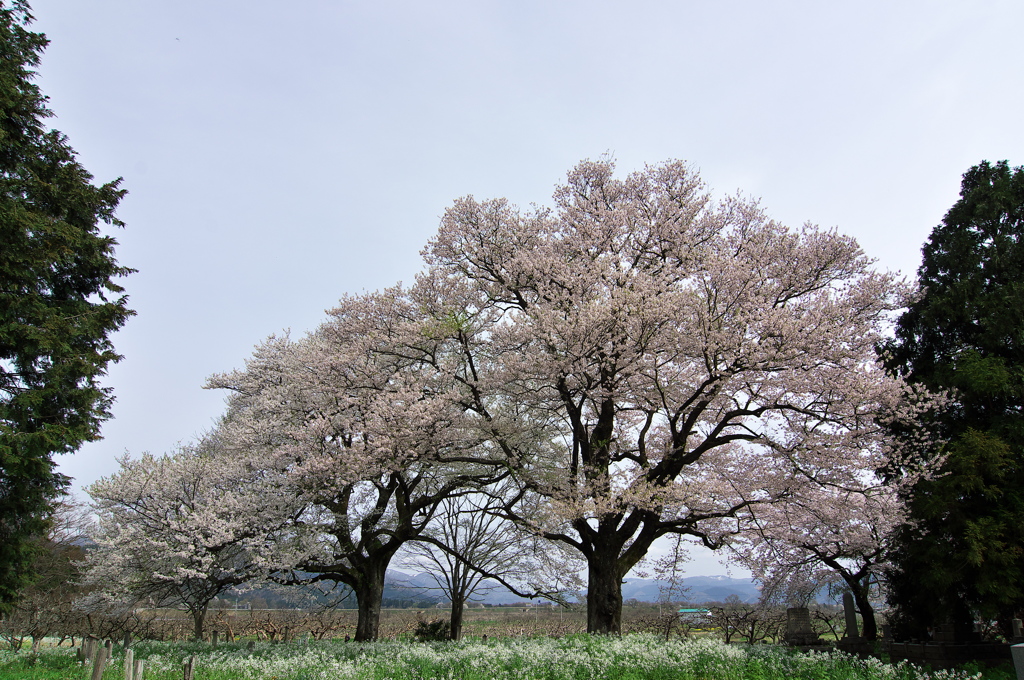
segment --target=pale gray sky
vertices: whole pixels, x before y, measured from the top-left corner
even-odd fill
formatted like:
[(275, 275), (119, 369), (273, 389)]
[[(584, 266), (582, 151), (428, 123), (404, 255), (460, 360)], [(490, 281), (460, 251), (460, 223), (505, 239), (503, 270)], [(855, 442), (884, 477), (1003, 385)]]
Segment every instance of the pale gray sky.
[[(200, 389), (207, 374), (239, 367), (259, 340), (284, 328), (299, 336), (317, 325), (340, 295), (410, 281), (421, 266), (418, 254), (453, 198), (467, 194), (545, 204), (567, 170), (580, 160), (611, 152), (622, 173), (671, 158), (690, 160), (718, 196), (738, 191), (761, 198), (770, 215), (794, 227), (809, 221), (853, 235), (880, 266), (913, 275), (925, 237), (957, 198), (961, 173), (983, 159), (1024, 164), (1023, 2), (1013, 0), (879, 2), (510, 0), (504, 1), (156, 0), (35, 0), (36, 27), (51, 39), (38, 80), (84, 165), (102, 182), (122, 175), (129, 193), (118, 213), (128, 226), (118, 232), (120, 263), (140, 270), (124, 282), (138, 315), (114, 339), (125, 360), (108, 375), (118, 399), (102, 440), (59, 462), (79, 487), (117, 470), (114, 458), (122, 452), (165, 451), (209, 427), (222, 409), (222, 395)], [(692, 574), (721, 570), (695, 561)]]

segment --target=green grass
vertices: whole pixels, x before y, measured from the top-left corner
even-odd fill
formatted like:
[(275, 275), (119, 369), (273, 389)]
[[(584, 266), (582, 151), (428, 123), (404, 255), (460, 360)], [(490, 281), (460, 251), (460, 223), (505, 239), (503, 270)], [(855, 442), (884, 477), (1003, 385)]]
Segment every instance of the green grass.
[(79, 679), (85, 677), (85, 672), (75, 659), (74, 655), (66, 649), (59, 652), (47, 650), (37, 655), (30, 652), (22, 652), (17, 654), (7, 651), (0, 651), (0, 680), (63, 680), (69, 678)]
[[(203, 644), (139, 642), (134, 648), (135, 657), (146, 660), (145, 680), (180, 680), (183, 661), (194, 653), (197, 658), (196, 680), (420, 680), (428, 678), (459, 680), (667, 680), (963, 680), (980, 677), (976, 670), (928, 673), (908, 664), (886, 664), (874, 659), (863, 660), (836, 652), (825, 654), (801, 654), (769, 645), (724, 645), (712, 639), (666, 642), (653, 635), (637, 635), (609, 638), (580, 635), (560, 639), (536, 638), (450, 643), (415, 643), (404, 641), (387, 641), (364, 645), (339, 642), (275, 644), (256, 644), (252, 650), (240, 643), (221, 645), (216, 651)], [(89, 678), (90, 670), (76, 663), (72, 649), (47, 649), (38, 655), (0, 651), (0, 680), (81, 680)], [(106, 680), (122, 680), (123, 656), (118, 652), (102, 677)], [(985, 673), (985, 680), (1011, 680), (1012, 676)]]

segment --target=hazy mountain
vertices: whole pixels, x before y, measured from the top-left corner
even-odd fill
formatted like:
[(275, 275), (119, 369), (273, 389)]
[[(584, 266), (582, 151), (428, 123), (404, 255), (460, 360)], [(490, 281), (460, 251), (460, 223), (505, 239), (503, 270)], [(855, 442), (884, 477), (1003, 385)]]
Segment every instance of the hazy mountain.
[[(730, 595), (735, 595), (743, 602), (756, 602), (761, 594), (752, 579), (742, 579), (725, 576), (694, 576), (683, 579), (684, 593), (672, 595), (672, 600), (694, 603), (724, 602)], [(425, 601), (447, 601), (430, 576), (424, 573), (412, 574), (395, 570), (387, 570), (385, 598), (414, 599)], [(622, 589), (624, 602), (633, 599), (643, 602), (655, 602), (662, 598), (662, 589), (667, 589), (669, 583), (651, 579), (627, 578)], [(524, 601), (495, 582), (489, 582), (489, 589), (476, 592), (474, 600), (494, 605), (519, 603)]]
[[(695, 576), (683, 578), (681, 593), (678, 587), (671, 593), (671, 601), (684, 601), (696, 604), (715, 602), (723, 602), (732, 595), (736, 595), (743, 602), (756, 602), (761, 595), (754, 581), (748, 578), (741, 579), (724, 576)], [(655, 602), (662, 598), (664, 592), (668, 592), (669, 582), (650, 579), (627, 578), (623, 586), (623, 600), (635, 599), (644, 602)]]
[[(410, 574), (405, 572), (394, 570), (387, 570), (385, 582), (386, 596), (411, 597), (419, 597), (425, 600), (448, 601), (432, 577), (425, 573)], [(519, 603), (525, 601), (495, 581), (486, 580), (472, 597), (472, 601), (493, 605)]]

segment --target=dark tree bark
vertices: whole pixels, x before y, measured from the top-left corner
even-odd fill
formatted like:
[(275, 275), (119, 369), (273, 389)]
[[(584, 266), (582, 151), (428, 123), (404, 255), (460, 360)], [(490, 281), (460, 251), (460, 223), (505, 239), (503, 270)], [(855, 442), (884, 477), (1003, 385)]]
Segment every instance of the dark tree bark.
[(621, 591), (622, 575), (614, 555), (595, 556), (588, 560), (587, 625), (588, 632), (594, 634), (612, 634), (617, 635), (621, 633), (622, 596)]
[(454, 641), (461, 639), (464, 618), (465, 600), (461, 593), (455, 593), (452, 598), (451, 606), (450, 627), (449, 638)]
[(854, 602), (862, 618), (862, 636), (867, 640), (872, 642), (877, 640), (877, 625), (873, 608), (868, 597), (867, 586), (853, 589), (853, 596)]
[(367, 560), (362, 571), (361, 576), (354, 588), (358, 605), (358, 615), (355, 638), (356, 642), (372, 641), (377, 639), (379, 632), (380, 615), (386, 570), (390, 557), (386, 560)]
[[(836, 557), (819, 556), (822, 562), (837, 572), (849, 588), (856, 607), (862, 618), (862, 636), (869, 641), (877, 641), (877, 625), (873, 607), (870, 602), (870, 597), (871, 578), (870, 565), (865, 565), (855, 573), (844, 567)], [(872, 562), (878, 555), (880, 552), (870, 556)]]
[[(421, 536), (440, 502), (467, 484), (463, 478), (453, 477), (432, 493), (418, 493), (420, 478), (403, 472), (391, 472), (386, 479), (375, 481), (378, 492), (375, 510), (361, 519), (358, 538), (347, 531), (352, 487), (347, 487), (334, 499), (323, 504), (337, 517), (335, 537), (337, 545), (334, 564), (310, 562), (299, 566), (303, 571), (315, 574), (314, 581), (328, 580), (345, 584), (352, 588), (357, 600), (358, 618), (355, 640), (359, 642), (377, 640), (386, 571), (394, 555), (404, 544)], [(490, 483), (492, 479), (480, 476), (481, 483)], [(393, 504), (393, 516), (386, 512)]]
[(189, 613), (192, 615), (194, 627), (194, 639), (201, 642), (204, 638), (205, 626), (205, 620), (207, 612), (207, 605), (205, 604), (200, 607), (192, 609)]

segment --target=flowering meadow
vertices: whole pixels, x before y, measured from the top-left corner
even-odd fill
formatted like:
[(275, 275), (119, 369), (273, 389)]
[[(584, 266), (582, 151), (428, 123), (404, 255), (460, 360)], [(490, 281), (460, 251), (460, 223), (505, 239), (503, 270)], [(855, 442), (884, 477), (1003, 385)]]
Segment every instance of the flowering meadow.
[[(499, 639), (487, 642), (472, 640), (456, 643), (415, 643), (407, 641), (385, 641), (367, 644), (321, 642), (281, 644), (259, 643), (250, 648), (243, 644), (230, 644), (214, 649), (204, 644), (161, 643), (141, 642), (134, 647), (135, 658), (145, 659), (145, 680), (180, 680), (184, 659), (196, 655), (196, 680), (406, 680), (431, 678), (457, 680), (587, 680), (595, 678), (645, 680), (970, 680), (982, 677), (955, 671), (926, 672), (906, 663), (890, 665), (874, 659), (860, 659), (838, 652), (801, 654), (771, 645), (727, 645), (711, 639), (665, 641), (653, 635), (637, 634), (617, 638), (580, 635), (560, 639), (544, 638)], [(78, 680), (89, 677), (89, 670), (76, 663), (72, 649), (45, 649), (38, 655), (0, 651), (0, 680)], [(123, 655), (117, 652), (103, 676), (105, 680), (120, 680), (123, 676)]]

